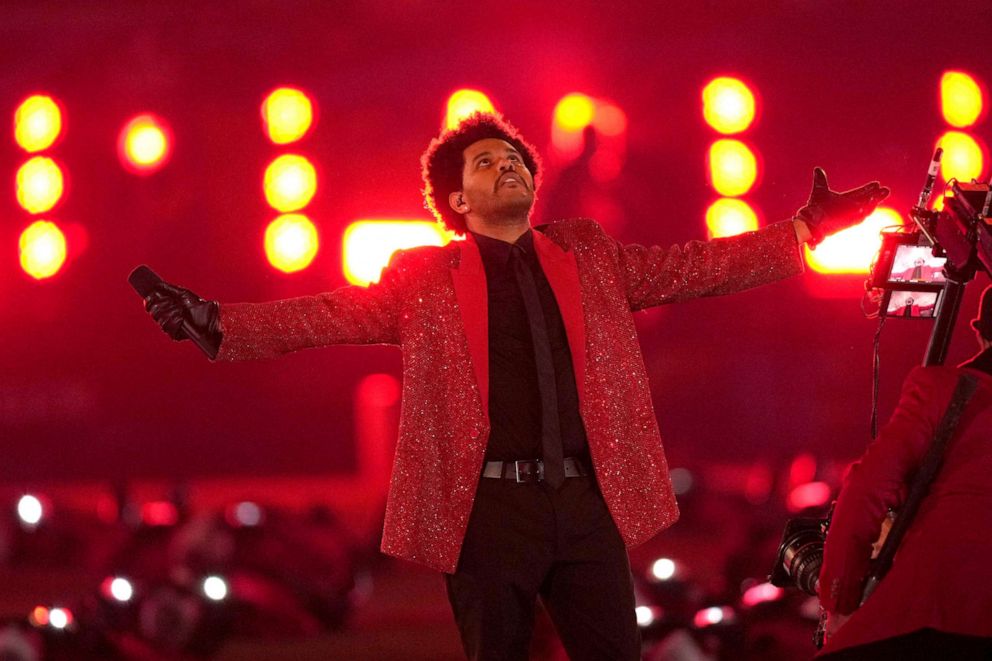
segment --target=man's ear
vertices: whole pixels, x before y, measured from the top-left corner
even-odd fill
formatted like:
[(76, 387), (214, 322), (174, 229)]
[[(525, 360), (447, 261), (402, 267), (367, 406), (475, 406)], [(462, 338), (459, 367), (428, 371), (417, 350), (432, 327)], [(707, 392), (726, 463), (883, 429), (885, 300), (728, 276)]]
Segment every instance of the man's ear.
[(461, 191), (455, 191), (450, 194), (448, 199), (449, 205), (452, 209), (458, 213), (463, 214), (467, 213), (470, 209), (468, 205), (465, 201)]

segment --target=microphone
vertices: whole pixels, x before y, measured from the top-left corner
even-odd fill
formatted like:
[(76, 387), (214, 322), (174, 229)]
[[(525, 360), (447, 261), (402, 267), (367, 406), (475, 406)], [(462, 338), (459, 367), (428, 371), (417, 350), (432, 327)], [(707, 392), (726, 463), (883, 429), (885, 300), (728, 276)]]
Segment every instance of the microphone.
[(924, 210), (927, 208), (939, 169), (941, 159), (943, 152), (943, 148), (939, 147), (935, 151), (929, 166), (925, 184), (918, 200), (917, 207)]
[[(128, 282), (141, 297), (146, 300), (153, 294), (159, 284), (164, 282), (148, 265), (140, 265), (133, 270), (128, 277)], [(213, 360), (216, 356), (216, 350), (212, 348), (206, 338), (184, 318), (181, 327), (183, 333), (209, 358)]]

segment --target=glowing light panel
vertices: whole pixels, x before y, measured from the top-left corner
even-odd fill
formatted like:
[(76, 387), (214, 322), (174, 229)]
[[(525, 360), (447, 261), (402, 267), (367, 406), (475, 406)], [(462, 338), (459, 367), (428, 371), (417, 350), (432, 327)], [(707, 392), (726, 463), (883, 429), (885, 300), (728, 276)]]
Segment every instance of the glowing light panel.
[(707, 209), (705, 217), (709, 235), (712, 238), (732, 236), (758, 229), (758, 216), (749, 205), (742, 200), (730, 198), (719, 198)]
[(359, 220), (354, 222), (346, 229), (343, 240), (343, 268), (345, 277), (353, 284), (365, 286), (379, 281), (382, 269), (387, 265), (394, 252), (398, 250), (430, 245), (437, 246), (444, 246), (453, 238), (439, 224), (427, 221), (407, 220)]
[(19, 168), (16, 175), (16, 196), (19, 204), (31, 214), (43, 213), (52, 209), (61, 198), (64, 190), (64, 181), (62, 172), (58, 165), (51, 159), (46, 157), (37, 156), (30, 159)]
[(975, 138), (966, 133), (958, 131), (946, 131), (938, 141), (938, 145), (944, 148), (944, 153), (940, 165), (941, 175), (946, 182), (952, 179), (967, 182), (980, 177), (984, 169), (985, 151)]
[(554, 111), (554, 123), (565, 131), (576, 132), (581, 131), (592, 123), (596, 114), (596, 102), (590, 97), (581, 93), (570, 93), (561, 99), (556, 105)]
[(276, 158), (265, 170), (263, 184), (265, 196), (270, 206), (283, 213), (299, 210), (306, 206), (314, 196), (317, 186), (317, 177), (315, 168), (307, 158), (294, 154), (286, 154)]
[(940, 83), (940, 89), (941, 107), (944, 118), (951, 126), (962, 128), (970, 126), (976, 122), (982, 114), (984, 103), (984, 93), (981, 87), (975, 79), (967, 73), (959, 71), (947, 71), (942, 76)]
[(659, 558), (652, 564), (651, 571), (651, 575), (656, 579), (660, 581), (666, 581), (670, 579), (675, 575), (676, 569), (676, 563), (672, 560), (668, 558)]
[(493, 104), (486, 94), (478, 90), (465, 88), (458, 90), (451, 94), (447, 103), (445, 125), (447, 129), (455, 129), (465, 119), (477, 112), (488, 113), (494, 113), (495, 109)]
[(134, 589), (132, 584), (128, 579), (119, 576), (117, 577), (108, 577), (100, 587), (104, 595), (116, 601), (123, 603), (129, 602), (134, 597)]
[(290, 87), (280, 87), (269, 94), (262, 103), (261, 112), (264, 126), (269, 139), (276, 144), (288, 144), (299, 140), (305, 136), (313, 124), (313, 104), (310, 98), (301, 90)]
[(118, 150), (122, 163), (130, 170), (138, 174), (150, 174), (160, 169), (166, 163), (171, 152), (171, 131), (163, 120), (151, 114), (142, 114), (129, 121), (121, 131), (118, 141)]
[(641, 627), (646, 627), (651, 625), (655, 621), (656, 617), (653, 609), (648, 606), (637, 606), (635, 609), (635, 613), (637, 624)]
[(285, 273), (297, 272), (309, 266), (319, 249), (319, 240), (316, 228), (307, 216), (300, 214), (284, 214), (272, 221), (266, 229), (264, 239), (264, 249), (268, 260), (273, 267)]
[(51, 146), (60, 135), (62, 128), (62, 115), (59, 107), (52, 97), (45, 95), (33, 95), (24, 100), (15, 111), (15, 139), (18, 145), (26, 151), (32, 153), (43, 150)]
[(73, 615), (69, 609), (55, 607), (50, 610), (48, 620), (51, 627), (61, 630), (66, 628), (73, 622)]
[(66, 242), (64, 234), (54, 223), (47, 221), (37, 221), (23, 231), (19, 240), (19, 256), (22, 269), (30, 276), (39, 280), (54, 276), (62, 267), (66, 259)]
[(754, 154), (748, 146), (740, 141), (732, 139), (720, 139), (711, 145), (708, 155), (709, 174), (711, 183), (715, 190), (722, 195), (732, 197), (743, 195), (749, 191), (755, 183), (758, 171), (757, 160)]
[(755, 116), (755, 97), (749, 87), (741, 80), (731, 77), (718, 77), (709, 82), (704, 88), (702, 94), (704, 120), (715, 130), (724, 134), (732, 134), (744, 131), (752, 124)]
[(879, 207), (859, 225), (847, 229), (825, 239), (814, 250), (804, 247), (807, 264), (814, 271), (827, 274), (863, 274), (868, 272), (871, 263), (881, 245), (880, 233), (883, 228), (902, 225), (904, 221), (898, 212), (888, 207)]
[(202, 589), (205, 596), (214, 601), (223, 601), (227, 596), (229, 591), (227, 582), (219, 576), (214, 575), (204, 578), (202, 585)]
[(24, 524), (33, 526), (39, 524), (43, 516), (43, 506), (40, 500), (36, 497), (27, 493), (19, 499), (17, 505), (17, 510), (18, 516)]

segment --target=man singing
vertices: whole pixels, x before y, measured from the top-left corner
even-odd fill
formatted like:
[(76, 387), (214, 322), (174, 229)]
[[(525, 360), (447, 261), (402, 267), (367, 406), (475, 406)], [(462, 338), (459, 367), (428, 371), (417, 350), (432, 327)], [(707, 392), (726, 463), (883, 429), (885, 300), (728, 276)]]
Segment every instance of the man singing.
[(736, 237), (667, 248), (620, 244), (589, 219), (571, 219), (532, 228), (529, 221), (542, 168), (537, 152), (499, 116), (478, 114), (433, 140), (422, 158), (426, 203), (441, 223), (467, 240), (397, 253), (376, 285), (259, 304), (219, 304), (168, 284), (149, 297), (147, 309), (172, 338), (184, 339), (183, 321), (208, 337), (217, 360), (257, 359), (329, 344), (396, 344), (403, 353), (403, 405), (382, 541), (383, 552), (444, 571), (449, 598), (467, 656), (472, 659), (526, 659), (537, 597), (541, 596), (571, 659), (639, 659), (640, 647), (626, 547), (643, 542), (674, 522), (678, 516), (631, 312), (652, 306), (744, 290), (802, 272), (799, 245), (861, 221), (889, 192), (874, 182), (842, 194), (830, 191), (823, 170), (816, 169), (812, 194), (795, 219)]

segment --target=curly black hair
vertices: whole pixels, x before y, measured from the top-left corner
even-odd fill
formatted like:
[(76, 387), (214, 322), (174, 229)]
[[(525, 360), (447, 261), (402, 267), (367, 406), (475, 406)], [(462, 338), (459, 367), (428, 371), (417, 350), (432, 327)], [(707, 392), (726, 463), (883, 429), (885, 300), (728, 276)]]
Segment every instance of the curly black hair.
[(482, 113), (477, 112), (461, 122), (456, 128), (443, 131), (439, 136), (433, 139), (421, 158), (425, 205), (446, 228), (461, 236), (467, 229), (464, 217), (452, 209), (448, 203), (449, 194), (462, 189), (462, 175), (464, 164), (463, 151), (477, 141), (492, 138), (505, 140), (520, 152), (524, 162), (534, 179), (535, 192), (539, 185), (539, 176), (542, 166), (540, 158), (535, 148), (522, 138), (518, 130), (498, 114)]

